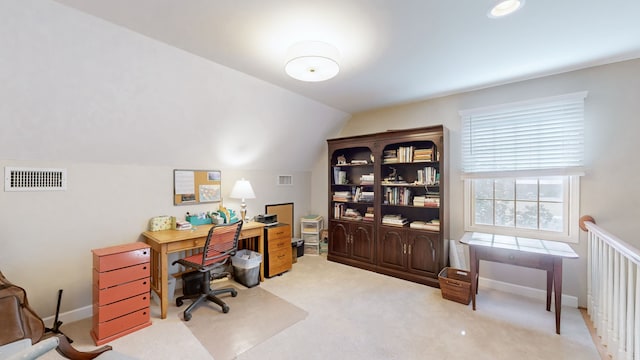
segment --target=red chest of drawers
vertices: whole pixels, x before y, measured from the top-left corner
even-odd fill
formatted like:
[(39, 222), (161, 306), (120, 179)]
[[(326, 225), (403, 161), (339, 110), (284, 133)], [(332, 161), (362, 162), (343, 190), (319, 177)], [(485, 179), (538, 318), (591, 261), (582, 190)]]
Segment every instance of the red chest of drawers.
[(143, 243), (132, 243), (111, 247), (92, 250), (93, 256), (93, 324), (91, 335), (96, 345), (101, 345), (150, 325), (150, 250), (148, 245)]

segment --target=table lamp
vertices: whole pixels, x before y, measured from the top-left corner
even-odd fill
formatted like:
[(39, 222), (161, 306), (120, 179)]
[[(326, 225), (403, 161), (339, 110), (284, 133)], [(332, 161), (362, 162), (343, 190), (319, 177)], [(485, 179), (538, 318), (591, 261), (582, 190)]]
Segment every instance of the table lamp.
[(243, 178), (236, 181), (230, 195), (231, 198), (237, 199), (241, 199), (241, 219), (246, 222), (246, 206), (245, 199), (255, 199), (255, 194), (249, 181)]

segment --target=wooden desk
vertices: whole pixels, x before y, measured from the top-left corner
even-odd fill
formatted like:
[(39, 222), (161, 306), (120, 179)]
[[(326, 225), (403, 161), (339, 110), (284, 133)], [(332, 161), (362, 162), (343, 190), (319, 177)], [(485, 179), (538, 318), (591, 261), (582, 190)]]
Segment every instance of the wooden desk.
[[(167, 292), (169, 272), (168, 254), (194, 249), (203, 248), (208, 232), (212, 225), (199, 225), (193, 230), (180, 230), (146, 231), (142, 234), (146, 243), (151, 247), (151, 288), (157, 293), (160, 298), (161, 308), (161, 318), (165, 319), (167, 315), (168, 303), (168, 292)], [(258, 252), (264, 256), (264, 248), (263, 233), (264, 224), (255, 222), (244, 222), (239, 239), (258, 238)], [(260, 263), (260, 281), (264, 281), (264, 273), (263, 262)]]
[(578, 258), (578, 256), (569, 245), (565, 243), (535, 239), (479, 233), (466, 233), (460, 241), (469, 246), (470, 260), (471, 294), (473, 310), (476, 310), (476, 296), (478, 289), (478, 281), (479, 261), (482, 260), (515, 265), (543, 270), (547, 272), (547, 293), (546, 310), (550, 311), (551, 296), (552, 288), (554, 293), (556, 328), (556, 333), (560, 334), (561, 305), (562, 293), (562, 258)]

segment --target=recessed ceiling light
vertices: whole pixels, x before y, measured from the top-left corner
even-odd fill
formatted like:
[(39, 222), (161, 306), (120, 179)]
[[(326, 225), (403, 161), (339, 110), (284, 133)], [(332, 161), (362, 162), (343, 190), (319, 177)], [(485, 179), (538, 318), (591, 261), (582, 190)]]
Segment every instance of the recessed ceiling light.
[(288, 75), (295, 79), (310, 82), (315, 82), (327, 80), (336, 76), (339, 71), (339, 66), (338, 62), (339, 52), (334, 46), (320, 41), (306, 41), (295, 44), (289, 49), (285, 70)]
[(513, 13), (523, 7), (525, 3), (525, 0), (497, 0), (493, 7), (489, 11), (487, 14), (488, 17), (493, 18), (500, 18), (508, 15)]

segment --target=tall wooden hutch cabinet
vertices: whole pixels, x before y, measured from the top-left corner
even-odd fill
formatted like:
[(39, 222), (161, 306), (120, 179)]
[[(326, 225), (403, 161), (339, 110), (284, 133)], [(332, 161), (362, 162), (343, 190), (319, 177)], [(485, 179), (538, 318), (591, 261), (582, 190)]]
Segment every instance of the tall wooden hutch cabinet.
[(430, 127), (391, 131), (327, 140), (329, 152), (329, 260), (432, 286), (438, 286), (438, 273), (447, 263), (448, 255), (445, 208), (446, 202), (445, 183), (447, 176), (445, 164), (446, 130), (443, 126)]

